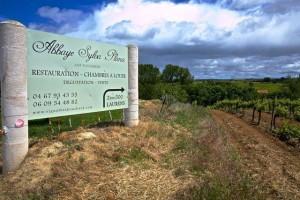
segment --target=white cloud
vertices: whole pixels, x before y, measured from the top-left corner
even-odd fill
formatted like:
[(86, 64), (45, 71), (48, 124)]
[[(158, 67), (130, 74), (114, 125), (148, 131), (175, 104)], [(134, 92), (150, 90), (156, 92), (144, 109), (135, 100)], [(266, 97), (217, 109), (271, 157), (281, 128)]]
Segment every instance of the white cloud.
[(45, 6), (38, 9), (38, 13), (41, 17), (48, 18), (52, 20), (57, 23), (68, 22), (71, 20), (69, 19), (76, 20), (83, 16), (83, 12), (79, 10), (71, 9), (61, 9), (57, 7), (53, 7)]
[[(298, 62), (300, 58), (299, 50), (300, 46), (300, 7), (300, 3), (293, 0), (220, 0), (215, 4), (202, 3), (207, 0), (193, 0), (183, 3), (175, 3), (171, 1), (129, 0), (120, 0), (114, 3), (105, 4), (88, 14), (78, 10), (43, 7), (38, 10), (39, 15), (57, 24), (52, 26), (41, 24), (30, 24), (34, 28), (53, 31), (76, 37), (122, 44), (135, 43), (141, 47), (141, 61), (156, 64), (162, 66), (169, 63), (174, 63), (190, 67), (196, 78), (207, 77), (213, 78), (219, 70), (218, 76), (243, 77), (248, 76), (283, 76), (288, 72), (300, 72)], [(279, 62), (281, 66), (276, 67)]]
[[(252, 45), (263, 44), (269, 46), (280, 46), (284, 44), (291, 43), (295, 44), (295, 40), (291, 41), (291, 36), (295, 36), (297, 44), (300, 44), (299, 38), (297, 35), (300, 30), (300, 24), (297, 22), (300, 17), (300, 12), (289, 13), (273, 16), (262, 14), (242, 12), (219, 6), (220, 3), (225, 4), (223, 0), (216, 4), (197, 3), (193, 1), (177, 4), (170, 1), (162, 1), (128, 0), (119, 0), (118, 2), (105, 5), (100, 9), (96, 10), (84, 20), (80, 20), (80, 24), (68, 32), (64, 26), (64, 31), (69, 35), (77, 37), (93, 39), (118, 43), (136, 43), (143, 46), (169, 46), (175, 44), (181, 44), (192, 45), (206, 43), (218, 43), (222, 46), (226, 47), (254, 46)], [(51, 11), (46, 15), (50, 18), (57, 21), (62, 21), (70, 18), (71, 13), (76, 13), (81, 15), (73, 10), (62, 10), (46, 7), (42, 9), (47, 9)], [(255, 0), (245, 1), (230, 1), (233, 6), (260, 5), (259, 2), (270, 3), (272, 0), (265, 0), (261, 1)]]
[(37, 11), (37, 14), (44, 18), (45, 18), (50, 22), (46, 24), (44, 23), (29, 23), (29, 28), (52, 32), (61, 33), (67, 33), (73, 31), (78, 30), (78, 26), (80, 26), (82, 22), (82, 20), (86, 19), (88, 15), (83, 12), (79, 10), (71, 9), (61, 9), (57, 7), (43, 6), (44, 7), (40, 7)]
[[(200, 4), (191, 2), (178, 4), (168, 1), (163, 1), (157, 2), (138, 0), (120, 0), (116, 3), (112, 3), (107, 5), (101, 9), (94, 12), (93, 17), (82, 22), (83, 26), (79, 26), (77, 31), (68, 34), (79, 37), (86, 37), (95, 36), (99, 39), (112, 39), (115, 34), (117, 42), (118, 41), (122, 31), (127, 38), (131, 38), (135, 42), (140, 43), (145, 45), (150, 44), (154, 45), (169, 44), (173, 42), (193, 44), (195, 41), (204, 40), (213, 40), (235, 29), (238, 24), (245, 18), (237, 12), (207, 4)], [(88, 23), (96, 24), (93, 28), (85, 28)], [(148, 38), (141, 37), (147, 35), (152, 36)], [(142, 41), (138, 40), (142, 38)]]

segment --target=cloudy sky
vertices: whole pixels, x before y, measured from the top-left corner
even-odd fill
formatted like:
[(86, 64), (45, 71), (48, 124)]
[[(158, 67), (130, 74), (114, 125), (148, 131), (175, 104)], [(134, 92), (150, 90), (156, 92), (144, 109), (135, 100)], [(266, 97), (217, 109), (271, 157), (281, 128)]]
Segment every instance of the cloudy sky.
[(30, 28), (63, 34), (75, 37), (121, 44), (135, 43), (140, 47), (140, 63), (149, 63), (157, 65), (161, 70), (167, 64), (177, 64), (189, 68), (195, 78), (200, 79), (248, 78), (267, 77), (279, 77), (300, 74), (300, 0), (188, 0), (184, 1), (158, 0), (112, 0), (108, 1), (94, 0), (77, 1), (67, 0), (62, 1), (44, 0), (0, 0), (0, 19), (14, 19), (20, 21)]

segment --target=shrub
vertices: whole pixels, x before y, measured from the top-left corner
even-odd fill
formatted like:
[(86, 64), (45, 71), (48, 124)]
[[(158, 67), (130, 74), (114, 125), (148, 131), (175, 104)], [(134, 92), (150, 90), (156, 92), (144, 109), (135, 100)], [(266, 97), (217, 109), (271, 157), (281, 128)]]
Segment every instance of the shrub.
[(292, 124), (285, 123), (284, 125), (275, 131), (275, 132), (280, 139), (286, 141), (292, 138), (295, 138), (300, 139), (300, 127), (295, 125), (290, 125)]
[(294, 115), (295, 120), (300, 121), (300, 109), (296, 110), (296, 111)]

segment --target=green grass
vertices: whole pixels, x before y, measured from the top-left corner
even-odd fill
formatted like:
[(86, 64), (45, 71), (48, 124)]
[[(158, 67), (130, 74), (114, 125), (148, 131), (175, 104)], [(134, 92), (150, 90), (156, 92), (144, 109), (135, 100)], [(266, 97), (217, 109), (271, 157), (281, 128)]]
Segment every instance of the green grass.
[[(61, 132), (74, 130), (81, 126), (81, 127), (85, 127), (91, 125), (99, 123), (99, 118), (101, 123), (102, 122), (107, 122), (111, 121), (110, 116), (108, 111), (104, 111), (102, 112), (91, 113), (76, 115), (67, 116), (51, 118), (50, 117), (51, 125), (49, 124), (49, 120), (48, 118), (44, 119), (30, 120), (29, 123), (29, 138), (50, 138), (56, 136)], [(122, 110), (112, 110), (111, 112), (113, 121), (118, 121), (122, 120), (123, 116), (123, 114)], [(71, 123), (72, 127), (70, 127), (69, 119), (71, 119)], [(0, 142), (1, 144), (1, 139)]]
[(206, 108), (197, 106), (190, 106), (182, 110), (178, 111), (177, 110), (175, 119), (173, 122), (176, 124), (178, 124), (186, 128), (194, 134), (199, 132), (199, 123), (201, 120), (207, 117), (209, 117), (209, 113), (208, 113)]
[(180, 166), (180, 169), (176, 169), (175, 176), (181, 176), (182, 173), (184, 173), (184, 168), (189, 168), (185, 165), (189, 165), (189, 162), (177, 163), (176, 158), (178, 155), (182, 155), (190, 153), (197, 153), (199, 147), (197, 143), (197, 139), (202, 132), (203, 131), (201, 126), (199, 123), (206, 119), (210, 117), (210, 116), (206, 108), (202, 107), (185, 104), (178, 103), (171, 106), (165, 114), (167, 116), (172, 115), (167, 121), (164, 115), (161, 116), (161, 119), (166, 121), (163, 123), (167, 123), (171, 125), (176, 129), (179, 125), (184, 128), (193, 135), (189, 135), (180, 133), (176, 133), (176, 138), (175, 143), (171, 151), (165, 154), (162, 161), (162, 167), (169, 169)]
[[(198, 126), (199, 121), (204, 118), (208, 116), (209, 114), (206, 108), (189, 104), (179, 103), (175, 103), (154, 118), (157, 121), (163, 123), (168, 123), (172, 125), (176, 125), (177, 124), (186, 128), (191, 131), (199, 127)], [(171, 120), (170, 118), (171, 115)]]
[(198, 200), (202, 199), (211, 200), (226, 200), (231, 199), (250, 200), (266, 199), (265, 195), (256, 188), (254, 183), (249, 177), (245, 176), (240, 176), (238, 181), (235, 179), (231, 180), (230, 178), (222, 177), (217, 177), (209, 178), (205, 180), (201, 187), (197, 187), (191, 188), (188, 192), (188, 197), (182, 198), (180, 199)]
[[(215, 129), (205, 135), (201, 135), (207, 131), (207, 124), (202, 120), (211, 120), (210, 116), (206, 108), (195, 106), (178, 104), (170, 107), (169, 111), (161, 118), (169, 120), (165, 121), (176, 128), (179, 125), (185, 128), (192, 135), (177, 133), (175, 143), (171, 151), (165, 154), (162, 159), (161, 164), (162, 168), (171, 169), (174, 177), (181, 177), (186, 175), (187, 173), (199, 178), (200, 181), (193, 186), (185, 188), (177, 192), (173, 199), (188, 200), (198, 200), (202, 199), (211, 200), (216, 200), (239, 199), (243, 200), (250, 199), (254, 200), (259, 199), (266, 199), (264, 195), (264, 189), (257, 187), (256, 183), (240, 168), (240, 157), (237, 151), (232, 150), (227, 153), (225, 143), (215, 142), (219, 137), (223, 137), (221, 132), (217, 134)], [(150, 135), (155, 135), (156, 133), (149, 132)], [(184, 159), (176, 159), (179, 157)], [(215, 157), (220, 158), (215, 160)], [(222, 140), (226, 141), (224, 137)]]
[(150, 158), (149, 157), (142, 149), (138, 147), (133, 147), (135, 148), (131, 148), (127, 153), (127, 154), (121, 156), (116, 160), (120, 162), (120, 163), (127, 164), (141, 163), (146, 160)]
[(192, 142), (193, 142), (191, 138), (189, 138), (186, 136), (184, 137), (179, 137), (176, 142), (174, 148), (173, 146), (173, 150), (174, 152), (187, 151), (190, 147), (191, 149)]
[[(55, 118), (51, 118), (51, 125), (49, 124), (49, 120), (47, 119), (33, 120), (29, 121), (29, 136), (30, 138), (34, 138), (51, 137), (55, 136), (61, 132), (66, 131), (70, 131), (75, 129), (81, 126), (85, 127), (89, 125), (96, 124), (99, 122), (99, 117), (101, 122), (105, 122), (110, 121), (110, 116), (108, 111), (103, 112), (91, 113), (86, 114), (67, 116), (59, 117)], [(123, 110), (113, 110), (111, 112), (113, 120), (121, 120), (123, 116), (122, 111)], [(71, 120), (72, 127), (70, 127), (69, 120), (70, 118)]]
[(269, 94), (270, 93), (279, 92), (283, 90), (285, 88), (285, 84), (280, 83), (276, 83), (262, 82), (254, 82), (253, 81), (254, 87), (257, 91), (260, 90), (267, 90)]
[(253, 84), (253, 86), (257, 91), (261, 90), (265, 90), (269, 92), (268, 93), (280, 92), (281, 91), (284, 89), (285, 89), (286, 85), (284, 83), (280, 83), (264, 82), (259, 82), (243, 80), (238, 80), (234, 81), (230, 81), (233, 83), (241, 87), (245, 87), (251, 85), (249, 84)]
[(154, 130), (149, 130), (147, 131), (145, 136), (148, 137), (159, 137), (161, 134)]

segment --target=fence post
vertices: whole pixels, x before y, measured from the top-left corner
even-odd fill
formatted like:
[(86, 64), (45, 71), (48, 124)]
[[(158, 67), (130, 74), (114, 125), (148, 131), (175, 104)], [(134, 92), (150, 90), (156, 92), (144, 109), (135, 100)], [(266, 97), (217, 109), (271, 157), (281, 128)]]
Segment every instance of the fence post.
[(1, 105), (2, 125), (5, 132), (2, 145), (3, 151), (3, 174), (7, 174), (8, 172), (16, 170), (24, 159), (28, 151), (28, 118), (27, 95), (27, 60), (26, 27), (17, 21), (6, 21), (0, 22), (0, 65), (1, 87)]
[(128, 45), (128, 96), (128, 107), (125, 111), (125, 125), (130, 127), (135, 126), (137, 126), (139, 122), (139, 106), (138, 85), (138, 47), (134, 45)]

